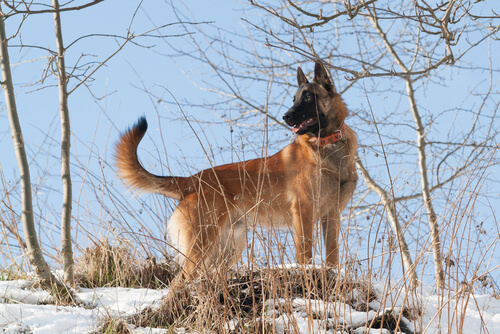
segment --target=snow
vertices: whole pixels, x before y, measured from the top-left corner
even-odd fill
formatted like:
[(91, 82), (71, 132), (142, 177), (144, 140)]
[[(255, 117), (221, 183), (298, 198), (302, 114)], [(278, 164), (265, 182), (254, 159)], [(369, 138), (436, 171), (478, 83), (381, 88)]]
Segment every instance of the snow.
[[(125, 316), (134, 314), (149, 306), (158, 305), (162, 297), (168, 293), (168, 289), (159, 290), (124, 288), (111, 288), (79, 289), (77, 295), (83, 305), (74, 307), (50, 305), (52, 299), (46, 291), (30, 288), (30, 282), (23, 280), (14, 281), (0, 281), (0, 327), (3, 333), (88, 333), (96, 329), (101, 318), (105, 316)], [(413, 331), (417, 325), (417, 330), (422, 333), (438, 333), (439, 327), (443, 333), (455, 333), (459, 332), (466, 333), (500, 333), (500, 301), (490, 296), (470, 293), (452, 293), (448, 296), (439, 296), (430, 288), (421, 288), (418, 296), (423, 310), (422, 317), (414, 322), (406, 320), (406, 325)], [(373, 310), (391, 310), (396, 314), (401, 313), (404, 293), (395, 288), (385, 295), (384, 300), (380, 298), (384, 284), (374, 284), (379, 297), (369, 304), (374, 309), (367, 312), (356, 311), (348, 304), (341, 301), (327, 302), (297, 298), (292, 301), (292, 313), (286, 314), (278, 311), (286, 301), (282, 299), (266, 301), (269, 311), (267, 317), (274, 315), (274, 322), (278, 328), (285, 329), (292, 319), (295, 323), (294, 327), (302, 333), (325, 333), (334, 333), (329, 325), (338, 324), (355, 329), (352, 333), (390, 333), (385, 330), (367, 330), (363, 325), (381, 314)], [(141, 328), (136, 328), (133, 333), (166, 333), (168, 330)]]
[(18, 280), (16, 281), (0, 281), (0, 327), (3, 333), (23, 333), (27, 331), (38, 334), (47, 333), (87, 333), (96, 329), (102, 316), (124, 316), (136, 313), (147, 307), (159, 302), (168, 290), (137, 289), (127, 288), (113, 288), (79, 289), (77, 296), (84, 305), (76, 307), (49, 305), (39, 305), (53, 300), (47, 292), (40, 290), (29, 290), (29, 281)]

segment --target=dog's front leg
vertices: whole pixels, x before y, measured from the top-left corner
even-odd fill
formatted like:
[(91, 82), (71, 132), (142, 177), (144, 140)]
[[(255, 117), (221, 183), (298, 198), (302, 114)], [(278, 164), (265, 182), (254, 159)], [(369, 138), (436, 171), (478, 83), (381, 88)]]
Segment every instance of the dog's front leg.
[(326, 265), (334, 267), (338, 265), (339, 259), (339, 249), (338, 242), (339, 238), (340, 220), (340, 213), (338, 209), (334, 208), (325, 216), (321, 220), (324, 240), (325, 248), (325, 261)]
[(312, 259), (313, 233), (313, 224), (314, 226), (312, 215), (307, 213), (308, 210), (293, 210), (294, 228), (294, 241), (296, 249), (296, 255), (298, 264), (307, 264), (311, 263)]

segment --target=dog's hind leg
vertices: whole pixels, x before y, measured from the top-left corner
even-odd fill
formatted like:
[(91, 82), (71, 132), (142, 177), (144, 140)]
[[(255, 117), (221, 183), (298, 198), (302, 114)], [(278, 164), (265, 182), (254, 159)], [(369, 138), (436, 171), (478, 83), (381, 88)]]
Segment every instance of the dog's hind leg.
[(182, 201), (181, 201), (171, 217), (167, 229), (174, 247), (179, 253), (178, 257), (183, 271), (183, 277), (186, 279), (192, 279), (198, 276), (200, 271), (207, 262), (218, 239), (221, 231), (221, 224), (224, 224), (227, 214), (214, 218), (214, 214), (209, 214), (203, 207), (198, 200), (198, 195), (194, 193), (189, 195)]
[(220, 235), (220, 244), (212, 249), (214, 262), (222, 263), (225, 267), (229, 268), (235, 265), (240, 259), (247, 242), (246, 238), (247, 236), (246, 224), (242, 221), (237, 221), (230, 224), (224, 229)]
[(168, 232), (175, 248), (179, 251), (179, 261), (183, 270), (183, 278), (188, 279), (194, 279), (204, 270), (209, 270), (215, 266), (223, 265), (228, 268), (238, 262), (246, 245), (246, 224), (242, 221), (231, 222), (230, 205), (225, 201), (223, 196), (217, 193), (204, 192), (201, 201), (196, 193), (188, 195), (178, 206), (172, 215), (168, 227)]

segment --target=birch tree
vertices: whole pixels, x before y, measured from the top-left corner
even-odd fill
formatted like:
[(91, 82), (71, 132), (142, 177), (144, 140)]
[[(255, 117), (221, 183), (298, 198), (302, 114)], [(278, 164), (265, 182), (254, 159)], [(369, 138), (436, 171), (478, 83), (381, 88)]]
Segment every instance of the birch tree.
[(37, 235), (34, 222), (31, 187), (31, 181), (28, 162), (26, 155), (21, 126), (19, 120), (10, 65), (8, 49), (8, 41), (6, 37), (4, 18), (0, 19), (0, 63), (2, 75), (2, 86), (4, 93), (6, 105), (15, 152), (21, 179), (22, 207), (21, 219), (28, 253), (29, 261), (33, 268), (43, 287), (51, 292), (60, 301), (64, 303), (70, 302), (74, 299), (71, 292), (53, 275), (44, 257), (38, 241)]
[[(91, 83), (96, 73), (105, 66), (128, 46), (150, 49), (153, 45), (138, 43), (137, 38), (142, 40), (182, 36), (183, 33), (166, 35), (167, 29), (181, 23), (171, 22), (158, 26), (154, 26), (137, 33), (133, 31), (135, 17), (141, 6), (142, 2), (138, 1), (130, 14), (130, 19), (123, 35), (100, 33), (91, 33), (78, 36), (65, 45), (63, 38), (64, 32), (61, 21), (66, 12), (78, 11), (100, 4), (103, 0), (87, 2), (77, 5), (73, 3), (60, 4), (58, 0), (51, 0), (52, 6), (41, 3), (33, 3), (0, 1), (3, 7), (0, 11), (2, 18), (2, 23), (6, 20), (14, 17), (18, 18), (18, 25), (13, 30), (10, 37), (4, 40), (4, 55), (8, 56), (7, 41), (16, 40), (18, 44), (10, 47), (16, 47), (22, 49), (42, 50), (42, 54), (39, 59), (47, 59), (47, 63), (40, 68), (42, 76), (38, 82), (29, 82), (28, 86), (33, 87), (34, 91), (50, 89), (55, 86), (54, 81), (58, 88), (59, 116), (61, 124), (60, 161), (61, 172), (60, 176), (61, 184), (57, 186), (56, 191), (61, 189), (62, 197), (62, 205), (60, 211), (55, 212), (55, 216), (61, 218), (61, 246), (60, 253), (62, 258), (64, 273), (64, 283), (70, 286), (74, 286), (74, 264), (72, 240), (72, 209), (74, 202), (72, 184), (71, 166), (76, 164), (71, 162), (71, 158), (74, 154), (71, 149), (71, 133), (69, 99), (79, 88), (86, 88), (94, 99), (101, 99), (101, 93), (94, 94)], [(27, 42), (20, 37), (26, 27), (25, 22), (34, 16), (53, 16), (53, 31), (40, 31), (47, 36), (55, 35), (54, 47), (49, 47)], [(94, 55), (86, 54), (86, 50), (78, 49), (80, 42), (93, 38), (108, 39), (113, 48), (96, 62)], [(17, 222), (5, 222), (2, 218), (0, 222), (12, 236), (23, 246), (23, 242), (11, 224), (15, 226)], [(33, 202), (33, 198), (23, 183), (22, 189), (23, 203)], [(25, 236), (29, 235), (31, 239), (41, 240), (34, 233), (36, 228), (24, 227)], [(26, 221), (33, 223), (33, 204), (31, 203), (28, 210), (22, 210), (28, 214)], [(15, 84), (11, 81), (4, 80), (4, 88), (13, 89)], [(23, 179), (29, 181), (29, 175), (22, 169)], [(43, 272), (50, 271), (47, 267), (43, 266)], [(9, 62), (3, 58), (6, 69)], [(193, 22), (184, 22), (183, 24), (198, 24)], [(15, 212), (15, 203), (10, 208)], [(92, 57), (91, 61), (85, 62), (88, 57)], [(13, 101), (14, 93), (9, 93)], [(20, 131), (20, 127), (15, 127), (16, 131)]]
[(64, 276), (64, 280), (68, 285), (74, 286), (74, 264), (71, 231), (72, 195), (72, 189), (70, 165), (70, 151), (71, 131), (69, 115), (68, 100), (66, 68), (64, 55), (65, 53), (60, 13), (58, 0), (52, 0), (52, 5), (54, 12), (54, 20), (57, 54), (57, 65), (61, 129), (61, 174), (63, 193), (63, 202), (61, 216), (61, 252), (63, 260)]

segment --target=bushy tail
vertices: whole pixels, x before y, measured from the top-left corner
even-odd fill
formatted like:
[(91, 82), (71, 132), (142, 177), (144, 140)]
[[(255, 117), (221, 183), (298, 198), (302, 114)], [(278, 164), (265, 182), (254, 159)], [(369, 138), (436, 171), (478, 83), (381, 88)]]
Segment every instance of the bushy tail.
[(141, 117), (133, 127), (121, 135), (119, 142), (116, 145), (115, 157), (116, 165), (120, 178), (133, 190), (137, 190), (145, 192), (150, 192), (159, 193), (175, 199), (181, 199), (183, 195), (182, 186), (181, 188), (178, 182), (185, 183), (185, 178), (181, 178), (169, 176), (161, 176), (155, 175), (147, 171), (139, 162), (137, 154), (137, 149), (139, 144), (146, 132), (148, 125), (145, 117)]

